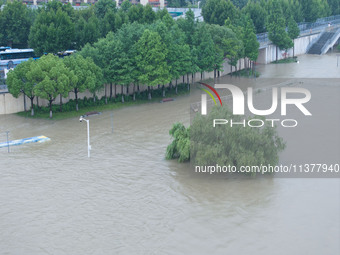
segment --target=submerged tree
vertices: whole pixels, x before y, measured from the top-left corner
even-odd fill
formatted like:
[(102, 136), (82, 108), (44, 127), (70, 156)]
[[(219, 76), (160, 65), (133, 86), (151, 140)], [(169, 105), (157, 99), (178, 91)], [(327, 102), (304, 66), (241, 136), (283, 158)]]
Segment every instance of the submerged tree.
[[(285, 148), (285, 144), (282, 139), (278, 135), (276, 128), (271, 126), (270, 122), (263, 121), (263, 127), (257, 128), (248, 126), (238, 125), (231, 126), (226, 124), (213, 126), (212, 124), (215, 119), (231, 119), (236, 123), (242, 122), (241, 117), (233, 115), (227, 107), (215, 107), (205, 116), (197, 114), (189, 128), (185, 128), (183, 124), (179, 123), (174, 124), (169, 133), (174, 139), (171, 144), (167, 147), (166, 154), (166, 159), (174, 159), (178, 158), (180, 163), (189, 160), (195, 165), (204, 166), (211, 166), (217, 164), (221, 166), (236, 166), (239, 170), (241, 166), (276, 165), (279, 160), (279, 153)], [(254, 175), (257, 173), (253, 172), (250, 174)], [(248, 119), (244, 121), (247, 123)]]
[(232, 114), (227, 107), (219, 107), (215, 106), (207, 116), (199, 115), (196, 116), (190, 128), (191, 150), (191, 161), (196, 165), (217, 165), (225, 166), (230, 165), (235, 166), (239, 169), (242, 166), (258, 166), (262, 164), (266, 164), (277, 165), (279, 158), (279, 154), (285, 147), (283, 140), (277, 134), (276, 128), (264, 121), (264, 125), (260, 128), (256, 128), (248, 126), (238, 125), (233, 126), (227, 125), (212, 125), (214, 119), (230, 119), (238, 123), (242, 121), (240, 117)]
[(171, 144), (167, 147), (166, 152), (166, 159), (178, 159), (178, 162), (184, 162), (190, 160), (190, 128), (185, 128), (185, 126), (181, 123), (177, 123), (173, 125), (174, 126), (170, 129), (169, 133), (172, 137), (174, 139)]

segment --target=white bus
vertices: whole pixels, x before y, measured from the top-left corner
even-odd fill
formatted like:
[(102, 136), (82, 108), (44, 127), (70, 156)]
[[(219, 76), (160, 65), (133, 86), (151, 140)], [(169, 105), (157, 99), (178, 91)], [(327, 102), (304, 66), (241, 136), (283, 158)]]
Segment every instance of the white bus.
[(32, 58), (36, 59), (33, 49), (6, 49), (2, 51), (0, 51), (0, 71), (4, 71), (13, 68), (17, 65), (24, 61), (26, 61), (30, 58)]

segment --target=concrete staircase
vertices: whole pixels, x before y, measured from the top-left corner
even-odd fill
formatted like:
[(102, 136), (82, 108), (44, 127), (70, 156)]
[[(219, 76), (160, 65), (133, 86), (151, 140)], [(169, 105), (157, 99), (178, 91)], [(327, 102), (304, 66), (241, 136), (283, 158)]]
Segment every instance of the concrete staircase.
[(328, 41), (328, 40), (332, 38), (335, 34), (334, 32), (324, 32), (320, 37), (311, 47), (308, 51), (307, 53), (310, 54), (322, 54), (322, 50), (325, 45)]

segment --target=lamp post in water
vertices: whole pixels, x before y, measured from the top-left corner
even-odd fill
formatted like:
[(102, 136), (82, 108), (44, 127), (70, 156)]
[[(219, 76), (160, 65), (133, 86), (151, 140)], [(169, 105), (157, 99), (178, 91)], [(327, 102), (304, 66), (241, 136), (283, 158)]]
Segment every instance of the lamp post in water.
[(7, 139), (8, 154), (10, 152), (9, 143), (9, 131), (6, 131)]
[(91, 148), (90, 141), (90, 133), (89, 124), (89, 120), (85, 119), (82, 115), (79, 120), (81, 123), (83, 120), (87, 122), (87, 132), (88, 148), (88, 157), (90, 157), (90, 152)]

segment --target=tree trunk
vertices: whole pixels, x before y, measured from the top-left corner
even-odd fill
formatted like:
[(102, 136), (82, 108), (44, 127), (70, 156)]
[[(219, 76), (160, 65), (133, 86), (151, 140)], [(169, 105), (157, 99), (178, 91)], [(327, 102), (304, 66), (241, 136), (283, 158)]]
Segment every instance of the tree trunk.
[(278, 60), (278, 47), (276, 45), (276, 63)]
[(140, 87), (138, 83), (137, 85), (137, 89), (139, 96), (140, 94)]
[(31, 116), (34, 116), (34, 110), (33, 103), (34, 97), (32, 97), (30, 98), (31, 102)]
[(27, 111), (26, 104), (26, 96), (27, 95), (23, 94), (24, 102), (24, 111), (26, 112)]
[(183, 84), (185, 82), (184, 79), (185, 79), (185, 75), (183, 75)]
[(110, 101), (112, 98), (112, 93), (113, 95), (112, 91), (113, 87), (112, 88), (112, 83), (110, 83)]
[(135, 95), (135, 84), (133, 84), (133, 101), (135, 101), (136, 100)]
[(293, 38), (293, 59), (295, 55), (295, 40)]
[(162, 96), (164, 99), (165, 95), (165, 88), (163, 83), (162, 88)]
[(230, 73), (232, 77), (232, 65), (230, 65)]
[(36, 97), (37, 107), (39, 107), (39, 102), (38, 97)]
[(107, 98), (107, 86), (105, 83), (104, 87), (105, 85), (105, 90), (104, 88), (105, 94), (105, 103), (106, 105), (108, 101)]
[(62, 112), (62, 95), (60, 93), (60, 112)]
[(124, 95), (123, 92), (124, 94), (123, 89), (123, 85), (121, 85), (121, 102), (124, 103), (125, 102), (124, 99)]
[(246, 69), (248, 73), (248, 78), (250, 76), (251, 70), (251, 64), (252, 66), (251, 61), (249, 62), (248, 60), (247, 63), (248, 61), (247, 66), (250, 67)]
[(193, 85), (195, 81), (194, 77), (194, 74), (192, 72), (192, 83)]
[(114, 84), (114, 98), (116, 98), (116, 93), (117, 89), (116, 88), (116, 84)]
[(93, 101), (95, 104), (96, 100), (96, 95), (94, 91), (93, 96)]
[(189, 84), (189, 74), (187, 74), (187, 84)]
[(148, 100), (151, 100), (152, 99), (151, 95), (150, 86), (148, 86)]
[(203, 72), (201, 72), (201, 81), (203, 78)]
[(52, 117), (52, 101), (54, 100), (49, 100), (50, 116), (51, 119)]
[(77, 96), (78, 92), (77, 88), (74, 89), (76, 104), (76, 111), (80, 110), (78, 108), (78, 94)]
[(177, 78), (176, 80), (175, 87), (175, 92), (177, 96), (178, 93), (177, 82)]

